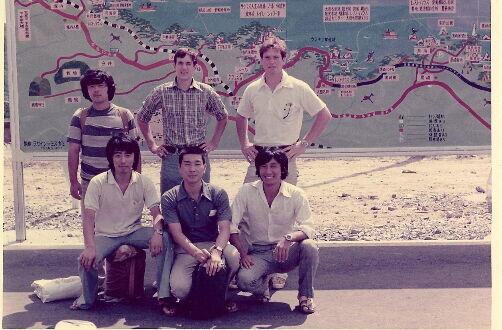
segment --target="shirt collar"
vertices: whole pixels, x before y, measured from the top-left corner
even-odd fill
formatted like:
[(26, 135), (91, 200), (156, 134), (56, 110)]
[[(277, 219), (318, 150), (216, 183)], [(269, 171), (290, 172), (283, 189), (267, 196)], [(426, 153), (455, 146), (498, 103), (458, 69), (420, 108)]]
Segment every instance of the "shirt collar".
[[(279, 191), (279, 194), (281, 194), (285, 197), (291, 197), (291, 192), (288, 185), (290, 185), (283, 180), (282, 179), (281, 184)], [(259, 180), (255, 181), (249, 184), (255, 188), (263, 191), (263, 182), (260, 178)]]
[[(203, 196), (210, 201), (212, 200), (211, 197), (211, 192), (210, 190), (209, 183), (202, 181), (202, 191), (201, 195)], [(177, 201), (180, 201), (186, 198), (190, 198), (190, 197), (186, 191), (183, 184), (183, 181), (182, 181), (179, 187), (179, 192), (177, 196)]]
[[(282, 70), (282, 76), (281, 81), (277, 87), (281, 87), (292, 88), (293, 86), (291, 76), (289, 76), (285, 70)], [(265, 74), (263, 74), (260, 79), (259, 82), (259, 88), (261, 88), (265, 86), (267, 86), (265, 79)]]
[[(189, 89), (192, 88), (198, 89), (198, 90), (202, 91), (202, 88), (200, 87), (200, 83), (196, 81), (196, 80), (192, 78), (192, 81), (189, 87)], [(177, 78), (175, 78), (175, 80), (170, 82), (169, 88), (170, 87), (174, 87), (174, 86), (178, 87), (177, 80)]]
[[(107, 183), (110, 184), (114, 184), (118, 185), (118, 183), (116, 181), (112, 171), (110, 170), (109, 170), (105, 173), (107, 173)], [(138, 174), (135, 170), (134, 172), (133, 170), (130, 182), (130, 184), (136, 183), (138, 181), (139, 177), (139, 172)]]

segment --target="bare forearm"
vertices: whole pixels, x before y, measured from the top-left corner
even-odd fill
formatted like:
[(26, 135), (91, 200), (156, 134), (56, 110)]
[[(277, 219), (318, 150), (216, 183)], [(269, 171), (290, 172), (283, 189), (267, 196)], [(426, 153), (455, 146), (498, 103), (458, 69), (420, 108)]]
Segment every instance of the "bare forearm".
[(162, 230), (163, 228), (163, 217), (160, 211), (160, 210), (159, 206), (155, 206), (150, 209), (150, 213), (153, 219), (153, 228)]
[(169, 223), (168, 226), (174, 242), (190, 255), (194, 256), (200, 249), (193, 244), (183, 233), (181, 230), (181, 225), (178, 223)]
[(150, 126), (150, 124), (141, 120), (137, 118), (136, 123), (137, 121), (137, 125), (140, 130), (149, 149), (151, 150), (155, 142), (153, 136)]
[(248, 129), (248, 119), (238, 114), (236, 116), (236, 127), (239, 140), (241, 147), (242, 148), (243, 148), (250, 143), (249, 140), (247, 131)]
[(310, 143), (314, 142), (321, 134), (327, 126), (329, 123), (331, 119), (331, 114), (327, 108), (323, 108), (316, 116), (315, 120), (312, 126), (305, 136), (304, 139)]
[(227, 245), (229, 240), (230, 234), (229, 223), (227, 227), (226, 225), (225, 228), (222, 228), (222, 226), (219, 226), (219, 234), (215, 242), (215, 245), (220, 247), (223, 248)]
[(94, 233), (95, 221), (95, 212), (91, 210), (87, 209), (84, 210), (83, 228), (84, 244), (86, 248), (93, 247), (95, 246), (94, 237), (95, 231)]
[(71, 143), (70, 146), (68, 150), (68, 167), (69, 177), (70, 183), (74, 183), (78, 181), (77, 175), (79, 162), (79, 158), (80, 148), (75, 146), (71, 146)]
[(227, 122), (227, 118), (224, 118), (224, 119), (217, 121), (217, 123), (214, 131), (213, 136), (211, 140), (214, 145), (217, 146), (219, 143), (225, 129)]
[(230, 234), (229, 240), (232, 245), (237, 249), (241, 256), (242, 256), (246, 255), (248, 251), (244, 247), (241, 243), (241, 240), (239, 234), (235, 233), (234, 234)]

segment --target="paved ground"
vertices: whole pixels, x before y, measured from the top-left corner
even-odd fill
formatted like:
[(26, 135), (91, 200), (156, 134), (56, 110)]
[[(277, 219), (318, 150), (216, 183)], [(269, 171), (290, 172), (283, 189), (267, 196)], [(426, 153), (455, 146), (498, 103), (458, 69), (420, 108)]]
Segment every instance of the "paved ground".
[(77, 319), (90, 321), (100, 328), (316, 328), (392, 328), (396, 329), (417, 328), (456, 328), (489, 329), (491, 325), (491, 254), (489, 241), (465, 242), (398, 242), (373, 244), (369, 243), (330, 243), (321, 245), (321, 263), (316, 280), (316, 300), (319, 305), (318, 312), (309, 316), (291, 311), (296, 303), (296, 272), (292, 272), (285, 289), (275, 292), (270, 303), (263, 305), (254, 304), (246, 293), (233, 292), (241, 311), (209, 321), (196, 321), (181, 317), (168, 318), (160, 314), (151, 295), (153, 291), (150, 285), (154, 277), (154, 262), (148, 257), (145, 279), (146, 291), (149, 297), (135, 303), (102, 304), (90, 311), (72, 311), (68, 309), (71, 300), (60, 301), (43, 304), (31, 291), (30, 285), (35, 279), (64, 277), (76, 274), (76, 259), (81, 249), (66, 245), (53, 248), (11, 244), (4, 247), (3, 312), (2, 328), (53, 328), (58, 321), (65, 319)]

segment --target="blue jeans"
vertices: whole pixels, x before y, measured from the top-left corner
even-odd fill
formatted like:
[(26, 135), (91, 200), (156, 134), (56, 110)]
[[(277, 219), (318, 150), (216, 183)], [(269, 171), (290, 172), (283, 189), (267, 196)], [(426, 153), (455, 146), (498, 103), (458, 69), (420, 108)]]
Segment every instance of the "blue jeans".
[[(162, 158), (161, 164), (160, 183), (160, 191), (161, 195), (165, 192), (176, 186), (180, 184), (182, 180), (182, 178), (179, 172), (179, 154), (169, 154)], [(210, 182), (210, 165), (208, 156), (204, 155), (206, 163), (206, 170), (202, 179), (206, 182)]]
[[(149, 248), (149, 243), (154, 230), (150, 227), (142, 227), (137, 230), (125, 236), (117, 237), (95, 236), (96, 256), (95, 265), (101, 264), (105, 258), (114, 252), (120, 246), (126, 244), (134, 246), (143, 249)], [(170, 287), (169, 283), (170, 273), (173, 261), (173, 245), (169, 234), (166, 231), (163, 237), (163, 249), (162, 253), (156, 256), (158, 292), (159, 298), (170, 297)], [(98, 291), (98, 272), (96, 268), (92, 266), (88, 271), (79, 263), (78, 267), (79, 275), (81, 279), (83, 290), (82, 295), (77, 299), (77, 304), (80, 309), (87, 309), (91, 308), (96, 299)]]
[(283, 263), (276, 262), (273, 251), (277, 244), (263, 245), (259, 245), (253, 244), (249, 249), (248, 254), (254, 258), (254, 265), (249, 268), (241, 267), (237, 274), (237, 284), (240, 289), (258, 295), (262, 295), (266, 288), (266, 281), (267, 275), (275, 273), (286, 273), (299, 266), (299, 277), (298, 288), (299, 296), (305, 296), (313, 298), (314, 294), (313, 282), (319, 261), (319, 257), (317, 244), (311, 239), (306, 239), (302, 241), (294, 243), (289, 250), (288, 259)]

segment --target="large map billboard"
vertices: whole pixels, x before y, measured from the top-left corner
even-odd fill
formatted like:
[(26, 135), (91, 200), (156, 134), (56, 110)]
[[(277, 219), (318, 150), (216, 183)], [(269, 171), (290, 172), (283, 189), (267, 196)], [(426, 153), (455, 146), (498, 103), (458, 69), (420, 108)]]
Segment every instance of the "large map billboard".
[[(114, 103), (137, 111), (145, 97), (156, 85), (174, 78), (173, 51), (180, 47), (188, 47), (200, 54), (196, 78), (212, 85), (221, 96), (229, 112), (230, 120), (219, 147), (220, 150), (239, 150), (239, 145), (233, 120), (238, 103), (247, 85), (262, 74), (258, 49), (261, 42), (272, 35), (285, 39), (289, 49), (286, 67), (288, 73), (307, 82), (327, 104), (333, 119), (316, 146), (333, 150), (449, 149), (457, 147), (489, 147), (491, 143), (491, 29), (489, 0), (315, 0), (303, 1), (139, 0), (9, 0), (11, 30), (15, 48), (12, 52), (16, 63), (19, 133), (21, 152), (65, 153), (67, 127), (75, 109), (89, 105), (79, 90), (79, 78), (88, 68), (101, 68), (113, 74), (117, 85)], [(160, 115), (153, 122), (156, 138), (161, 138)], [(312, 118), (305, 114), (303, 129), (310, 127)], [(250, 135), (255, 131), (251, 122)]]

